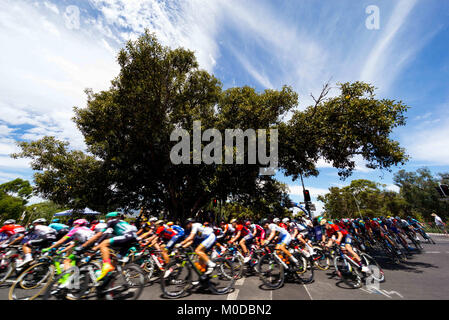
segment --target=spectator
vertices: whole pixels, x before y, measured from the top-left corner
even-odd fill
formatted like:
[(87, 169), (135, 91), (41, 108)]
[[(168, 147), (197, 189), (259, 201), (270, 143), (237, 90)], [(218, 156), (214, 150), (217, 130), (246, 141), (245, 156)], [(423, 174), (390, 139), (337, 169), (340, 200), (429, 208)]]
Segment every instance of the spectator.
[(445, 227), (445, 223), (442, 220), (436, 213), (432, 213), (431, 216), (433, 216), (435, 220), (436, 227), (441, 230), (447, 235), (448, 235), (448, 233)]

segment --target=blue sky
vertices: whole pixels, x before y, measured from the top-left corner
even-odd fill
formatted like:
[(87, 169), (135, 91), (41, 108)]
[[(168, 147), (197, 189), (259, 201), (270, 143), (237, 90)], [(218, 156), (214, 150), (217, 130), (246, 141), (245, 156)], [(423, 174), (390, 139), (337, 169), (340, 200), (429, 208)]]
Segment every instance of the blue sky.
[[(135, 39), (146, 27), (155, 32), (162, 43), (174, 47), (183, 46), (195, 51), (201, 67), (215, 74), (226, 87), (249, 85), (261, 90), (290, 85), (300, 94), (300, 110), (311, 104), (310, 93), (318, 94), (323, 84), (330, 79), (332, 83), (359, 80), (373, 83), (378, 89), (378, 96), (401, 100), (410, 106), (407, 126), (394, 131), (393, 137), (400, 141), (412, 158), (404, 167), (393, 168), (393, 173), (399, 169), (414, 170), (425, 165), (435, 173), (449, 170), (449, 2), (437, 0), (356, 1), (352, 0), (292, 0), (288, 1), (198, 0), (183, 1), (91, 0), (37, 1), (25, 0), (3, 0), (0, 4), (0, 114), (0, 183), (19, 177), (33, 179), (28, 160), (12, 160), (8, 155), (16, 150), (14, 140), (33, 140), (49, 134), (70, 141), (74, 148), (84, 148), (83, 139), (71, 120), (73, 106), (85, 106), (84, 88), (92, 88), (96, 91), (108, 88), (110, 81), (119, 71), (114, 56), (128, 39)], [(391, 172), (366, 169), (362, 159), (356, 159), (357, 171), (346, 181), (339, 180), (336, 170), (322, 160), (319, 164), (321, 176), (304, 181), (314, 197), (325, 192), (328, 187), (348, 185), (352, 179), (365, 178), (381, 182), (394, 191)], [(379, 10), (379, 29), (367, 29), (365, 22), (369, 16), (365, 9), (374, 4)], [(292, 199), (301, 201), (299, 182), (277, 174), (278, 178), (291, 186)]]

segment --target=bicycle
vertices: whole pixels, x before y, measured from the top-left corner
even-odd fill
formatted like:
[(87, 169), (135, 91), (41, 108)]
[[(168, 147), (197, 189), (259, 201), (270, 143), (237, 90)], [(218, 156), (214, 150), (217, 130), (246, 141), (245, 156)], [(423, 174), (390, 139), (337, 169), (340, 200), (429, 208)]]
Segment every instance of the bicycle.
[[(231, 261), (220, 257), (211, 260), (216, 263), (216, 265), (211, 275), (204, 275), (205, 270), (198, 262), (198, 257), (191, 247), (187, 250), (180, 248), (175, 254), (171, 262), (167, 265), (166, 270), (162, 275), (160, 281), (162, 291), (164, 296), (168, 298), (179, 298), (187, 292), (198, 286), (202, 287), (209, 290), (214, 294), (222, 295), (229, 293), (233, 287), (236, 280), (236, 275)], [(197, 275), (199, 281), (192, 281), (193, 274)]]
[[(99, 300), (135, 300), (139, 298), (144, 288), (145, 282), (145, 273), (135, 264), (129, 262), (127, 256), (122, 257), (118, 254), (112, 256), (111, 262), (115, 265), (115, 270), (111, 272), (98, 282), (97, 276), (101, 268), (99, 264), (91, 261), (91, 257), (83, 257), (74, 253), (73, 258), (80, 266), (73, 266), (60, 274), (53, 280), (47, 288), (43, 296), (44, 300), (58, 300), (65, 299), (74, 300), (87, 299), (95, 297)], [(66, 278), (62, 284), (60, 280)]]

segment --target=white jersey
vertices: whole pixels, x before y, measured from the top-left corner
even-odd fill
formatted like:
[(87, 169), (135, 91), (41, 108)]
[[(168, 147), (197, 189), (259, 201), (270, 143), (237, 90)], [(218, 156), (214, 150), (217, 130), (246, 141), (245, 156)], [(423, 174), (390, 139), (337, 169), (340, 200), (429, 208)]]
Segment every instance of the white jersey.
[(277, 224), (272, 223), (270, 224), (269, 224), (268, 228), (271, 232), (273, 231), (277, 232), (281, 235), (286, 235), (290, 233), (285, 229), (277, 225)]
[(83, 243), (90, 239), (91, 237), (95, 235), (95, 232), (86, 227), (82, 226), (84, 227), (76, 227), (69, 231), (69, 233), (65, 236), (73, 238), (75, 240)]
[(96, 233), (98, 233), (105, 229), (107, 226), (107, 224), (105, 223), (98, 223), (93, 230)]
[(213, 229), (205, 226), (200, 223), (193, 223), (192, 226), (191, 233), (196, 235), (195, 236), (198, 238), (201, 239), (207, 238), (209, 235), (213, 234)]
[(56, 230), (50, 227), (43, 225), (36, 225), (32, 233), (39, 237), (43, 237), (51, 235), (51, 234), (56, 236), (57, 232)]

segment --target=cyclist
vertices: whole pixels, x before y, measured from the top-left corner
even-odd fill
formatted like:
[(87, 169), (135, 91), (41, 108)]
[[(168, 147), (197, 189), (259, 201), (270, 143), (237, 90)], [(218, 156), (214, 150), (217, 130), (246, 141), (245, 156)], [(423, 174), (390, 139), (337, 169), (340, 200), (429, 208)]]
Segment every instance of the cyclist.
[[(260, 245), (265, 239), (266, 234), (264, 228), (258, 224), (254, 223), (251, 223), (248, 219), (247, 224), (248, 229), (252, 232), (252, 233), (255, 240), (256, 244)], [(249, 222), (249, 227), (248, 225)]]
[(250, 261), (249, 252), (247, 248), (247, 244), (253, 239), (253, 235), (246, 226), (244, 226), (242, 222), (235, 219), (234, 218), (231, 222), (233, 227), (236, 231), (235, 230), (235, 234), (228, 242), (231, 246), (234, 242), (238, 241), (239, 246), (241, 247), (243, 252), (244, 258), (244, 263), (246, 263)]
[(45, 224), (47, 219), (40, 218), (33, 221), (31, 226), (29, 230), (25, 233), (25, 237), (31, 238), (25, 242), (22, 247), (22, 250), (25, 255), (25, 259), (23, 261), (18, 267), (20, 267), (33, 260), (31, 249), (32, 247), (36, 247), (40, 249), (48, 247), (54, 241), (56, 241), (56, 237), (57, 233), (55, 229), (51, 228)]
[[(330, 222), (325, 219), (321, 219), (320, 224), (325, 227), (326, 233), (328, 239), (327, 247), (330, 247), (334, 241), (338, 245), (345, 248), (354, 258), (361, 268), (362, 272), (369, 272), (369, 267), (362, 265), (361, 259), (353, 249), (351, 245), (352, 239), (349, 233), (346, 229), (342, 228), (335, 224), (331, 224)], [(336, 240), (333, 240), (332, 236), (336, 236)], [(323, 236), (323, 242), (324, 240), (324, 234)]]
[(15, 223), (17, 222), (13, 219), (7, 219), (3, 224), (2, 228), (0, 228), (0, 233), (4, 233), (8, 238), (4, 241), (3, 240), (2, 246), (7, 247), (5, 246), (11, 245), (21, 240), (23, 237), (26, 231), (24, 227)]
[(272, 222), (267, 219), (263, 219), (262, 222), (264, 228), (270, 231), (269, 235), (263, 243), (263, 245), (269, 244), (274, 238), (279, 233), (279, 239), (276, 245), (275, 249), (282, 252), (291, 260), (297, 265), (299, 261), (288, 251), (287, 247), (290, 243), (292, 238), (289, 232), (285, 229), (279, 226), (280, 220), (279, 218), (274, 218)]
[[(76, 248), (77, 251), (82, 251), (96, 241), (99, 240), (100, 243), (93, 248), (94, 251), (100, 249), (102, 257), (103, 263), (100, 276), (98, 276), (97, 281), (103, 279), (107, 274), (116, 268), (111, 264), (109, 246), (117, 247), (121, 249), (120, 253), (123, 253), (129, 249), (131, 245), (138, 241), (137, 238), (137, 228), (120, 219), (118, 212), (111, 212), (106, 215), (107, 222), (106, 228), (99, 232), (79, 247)], [(101, 240), (106, 237), (108, 239)]]
[(54, 229), (57, 233), (56, 236), (56, 240), (58, 240), (62, 238), (69, 232), (70, 228), (69, 226), (61, 223), (59, 223), (59, 219), (53, 219), (51, 224), (48, 225), (49, 227)]
[(190, 232), (186, 239), (185, 239), (174, 247), (181, 247), (186, 248), (195, 242), (201, 242), (195, 249), (195, 253), (199, 256), (200, 261), (208, 267), (205, 273), (205, 275), (211, 274), (216, 265), (208, 256), (205, 251), (209, 250), (213, 246), (216, 240), (216, 237), (212, 228), (203, 226), (201, 223), (197, 223), (191, 218), (187, 218), (185, 226), (185, 230), (187, 230)]
[[(71, 240), (80, 243), (84, 243), (86, 242), (95, 235), (95, 232), (88, 228), (88, 221), (84, 219), (78, 219), (73, 222), (73, 228), (64, 236), (61, 239), (42, 251), (44, 253), (54, 248), (56, 248)], [(60, 252), (69, 255), (71, 250), (75, 245), (75, 243), (73, 243)], [(70, 267), (71, 259), (68, 258), (64, 260), (65, 271)]]

